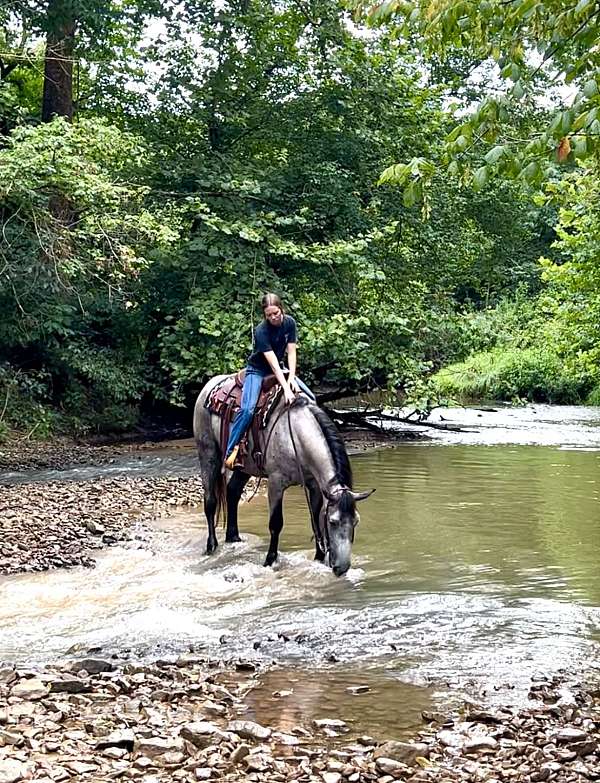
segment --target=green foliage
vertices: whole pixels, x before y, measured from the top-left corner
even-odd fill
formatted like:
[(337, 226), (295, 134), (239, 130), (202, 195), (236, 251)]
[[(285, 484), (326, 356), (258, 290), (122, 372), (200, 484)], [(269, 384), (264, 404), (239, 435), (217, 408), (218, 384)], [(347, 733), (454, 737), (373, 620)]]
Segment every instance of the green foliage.
[[(365, 15), (373, 26), (389, 22), (400, 35), (418, 40), (425, 58), (451, 59), (457, 52), (466, 52), (475, 63), (492, 62), (500, 78), (510, 84), (502, 95), (487, 94), (475, 109), (448, 134), (438, 159), (413, 159), (386, 169), (380, 178), (400, 184), (410, 201), (425, 194), (437, 165), (455, 175), (460, 173), (477, 190), (483, 189), (492, 176), (497, 174), (536, 185), (556, 176), (557, 167), (583, 160), (600, 148), (600, 62), (595, 53), (599, 30), (600, 13), (594, 0), (487, 0), (387, 0), (376, 5), (357, 0), (351, 4), (359, 17)], [(541, 90), (546, 92), (549, 78), (561, 78), (564, 85), (574, 85), (573, 95), (533, 125), (522, 121), (534, 110)]]
[(552, 350), (535, 347), (519, 349), (509, 346), (481, 353), (476, 353), (463, 362), (444, 368), (434, 378), (436, 388), (441, 395), (461, 400), (476, 399), (492, 399), (514, 401), (526, 400), (553, 403), (581, 403), (585, 395), (585, 385), (580, 377), (574, 377)]
[[(79, 432), (131, 426), (142, 405), (166, 400), (189, 403), (207, 376), (239, 368), (249, 352), (252, 328), (261, 316), (256, 305), (265, 289), (279, 292), (300, 326), (300, 374), (312, 383), (340, 389), (382, 386), (425, 399), (429, 394), (428, 373), (492, 341), (476, 323), (481, 308), (489, 312), (505, 295), (536, 296), (542, 284), (538, 256), (554, 257), (549, 245), (554, 205), (533, 205), (521, 183), (502, 184), (480, 171), (478, 193), (436, 173), (430, 162), (444, 156), (452, 121), (445, 83), (424, 83), (419, 51), (394, 35), (354, 36), (338, 7), (327, 0), (298, 2), (186, 0), (159, 8), (157, 3), (58, 3), (52, 11), (74, 13), (78, 21), (74, 51), (79, 57), (76, 122), (32, 123), (41, 102), (41, 79), (24, 66), (0, 81), (8, 98), (0, 154), (0, 303), (6, 316), (0, 324), (0, 361), (20, 378), (38, 378), (40, 393), (23, 386), (10, 421), (26, 428), (37, 407), (53, 412), (45, 429), (66, 427)], [(11, 9), (12, 31), (18, 10), (38, 37), (49, 31), (48, 8), (23, 0)], [(504, 142), (492, 144), (483, 162), (471, 150), (467, 130), (456, 142), (477, 168), (504, 165)], [(400, 199), (396, 188), (376, 182), (381, 171), (412, 156), (417, 162), (396, 173), (406, 177), (407, 193)], [(545, 118), (533, 110), (510, 115), (514, 128), (536, 127)], [(149, 11), (152, 42), (139, 46)], [(20, 44), (13, 34), (8, 44), (16, 52)], [(416, 206), (423, 195), (430, 212)]]

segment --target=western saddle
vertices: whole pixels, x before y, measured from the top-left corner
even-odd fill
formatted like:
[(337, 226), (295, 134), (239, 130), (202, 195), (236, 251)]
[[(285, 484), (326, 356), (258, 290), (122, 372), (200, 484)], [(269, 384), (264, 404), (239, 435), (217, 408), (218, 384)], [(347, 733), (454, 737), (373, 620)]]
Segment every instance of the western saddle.
[[(244, 467), (245, 461), (249, 451), (249, 433), (252, 432), (252, 458), (258, 469), (262, 472), (264, 465), (264, 456), (261, 443), (262, 439), (260, 432), (265, 429), (282, 394), (283, 390), (275, 375), (266, 375), (263, 380), (251, 425), (240, 442), (235, 467)], [(227, 377), (217, 384), (209, 395), (205, 404), (206, 408), (221, 417), (220, 439), (221, 453), (225, 455), (232, 420), (240, 409), (245, 375), (245, 369), (233, 375)]]

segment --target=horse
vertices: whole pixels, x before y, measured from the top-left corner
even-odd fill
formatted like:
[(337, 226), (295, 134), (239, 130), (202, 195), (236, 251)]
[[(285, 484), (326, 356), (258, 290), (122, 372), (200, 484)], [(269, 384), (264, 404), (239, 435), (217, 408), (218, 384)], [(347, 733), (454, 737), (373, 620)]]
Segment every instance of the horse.
[(301, 393), (289, 407), (281, 398), (263, 431), (263, 458), (261, 468), (256, 464), (249, 447), (243, 468), (224, 471), (220, 442), (221, 418), (206, 408), (206, 402), (213, 388), (230, 376), (219, 375), (211, 379), (200, 392), (195, 405), (193, 425), (204, 491), (204, 508), (208, 529), (206, 554), (214, 553), (218, 545), (214, 522), (226, 508), (225, 543), (240, 542), (238, 526), (238, 505), (244, 488), (251, 476), (268, 477), (268, 493), (270, 542), (264, 565), (272, 566), (278, 558), (279, 539), (283, 526), (283, 494), (290, 485), (302, 485), (306, 493), (315, 543), (315, 559), (329, 565), (336, 576), (344, 575), (350, 568), (355, 529), (360, 518), (355, 505), (370, 496), (374, 490), (359, 492), (353, 491), (352, 472), (346, 448), (335, 426), (325, 412)]

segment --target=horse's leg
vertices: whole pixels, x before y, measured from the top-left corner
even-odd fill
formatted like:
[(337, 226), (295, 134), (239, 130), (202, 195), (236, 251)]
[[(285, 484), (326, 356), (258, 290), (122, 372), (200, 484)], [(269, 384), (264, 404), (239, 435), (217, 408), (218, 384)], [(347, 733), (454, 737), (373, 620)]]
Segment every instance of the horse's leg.
[(221, 464), (219, 459), (215, 458), (211, 459), (202, 465), (201, 474), (204, 491), (204, 510), (207, 522), (208, 530), (206, 549), (206, 555), (212, 554), (216, 550), (218, 543), (215, 527), (215, 520), (218, 504), (218, 492), (219, 482), (223, 480), (221, 473)]
[(318, 485), (313, 479), (306, 477), (305, 481), (309, 496), (309, 510), (311, 515), (312, 527), (315, 540), (315, 561), (323, 562), (325, 558), (325, 553), (321, 548), (318, 535), (319, 531), (319, 521), (323, 503), (322, 494)]
[(227, 512), (226, 543), (241, 542), (238, 527), (238, 505), (244, 488), (250, 477), (248, 474), (236, 469), (232, 474), (227, 487)]
[(279, 480), (270, 474), (268, 484), (269, 516), (270, 543), (264, 566), (271, 566), (278, 559), (278, 546), (279, 538), (283, 525), (283, 493), (285, 488)]

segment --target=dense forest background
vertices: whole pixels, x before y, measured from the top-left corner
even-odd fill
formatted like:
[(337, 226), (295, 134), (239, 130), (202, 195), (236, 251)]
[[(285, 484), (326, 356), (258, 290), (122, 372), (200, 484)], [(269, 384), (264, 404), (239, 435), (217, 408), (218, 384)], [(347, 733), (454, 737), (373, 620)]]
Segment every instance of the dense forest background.
[(596, 78), (599, 6), (589, 0), (398, 1), (353, 8), (328, 0), (139, 0), (2, 0), (0, 18), (0, 437), (15, 428), (39, 435), (129, 430), (143, 418), (162, 416), (180, 407), (182, 417), (207, 376), (239, 368), (247, 354), (262, 292), (277, 290), (300, 325), (300, 372), (306, 381), (333, 394), (380, 387), (414, 400), (468, 397), (600, 403), (598, 140), (600, 136), (600, 97)]

